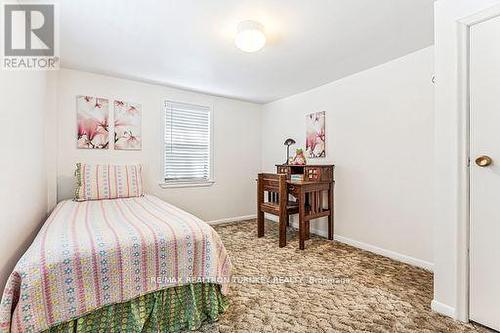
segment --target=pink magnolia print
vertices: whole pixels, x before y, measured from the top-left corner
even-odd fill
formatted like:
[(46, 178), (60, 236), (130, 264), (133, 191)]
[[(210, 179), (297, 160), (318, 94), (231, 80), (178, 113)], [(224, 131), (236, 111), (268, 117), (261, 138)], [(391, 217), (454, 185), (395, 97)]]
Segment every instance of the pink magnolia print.
[(325, 145), (325, 111), (321, 112), (318, 112), (306, 115), (306, 153), (309, 158), (317, 158), (326, 156)]
[(77, 148), (86, 149), (108, 149), (109, 145), (109, 99), (86, 96), (77, 96)]
[(115, 150), (140, 150), (142, 147), (141, 124), (141, 105), (117, 100), (114, 100), (114, 134)]

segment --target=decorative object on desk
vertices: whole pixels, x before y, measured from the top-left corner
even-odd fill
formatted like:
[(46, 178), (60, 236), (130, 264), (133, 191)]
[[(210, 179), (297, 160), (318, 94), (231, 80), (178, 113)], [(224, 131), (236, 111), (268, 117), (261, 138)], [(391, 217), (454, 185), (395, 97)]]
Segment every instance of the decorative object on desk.
[(299, 149), (296, 149), (296, 154), (291, 163), (289, 164), (294, 165), (306, 165), (306, 158), (305, 158), (303, 150), (301, 148), (297, 148)]
[(287, 146), (287, 155), (285, 164), (288, 165), (290, 160), (289, 151), (289, 147), (294, 144), (296, 143), (294, 139), (289, 138), (285, 140), (284, 145)]
[(142, 146), (141, 123), (141, 105), (139, 104), (115, 100), (114, 103), (114, 141), (115, 143), (114, 150), (141, 150)]
[(306, 150), (308, 158), (315, 158), (326, 157), (325, 144), (325, 117), (326, 112), (322, 111), (306, 115)]
[(77, 96), (77, 148), (82, 149), (108, 149), (109, 143), (109, 103), (108, 99), (88, 96)]

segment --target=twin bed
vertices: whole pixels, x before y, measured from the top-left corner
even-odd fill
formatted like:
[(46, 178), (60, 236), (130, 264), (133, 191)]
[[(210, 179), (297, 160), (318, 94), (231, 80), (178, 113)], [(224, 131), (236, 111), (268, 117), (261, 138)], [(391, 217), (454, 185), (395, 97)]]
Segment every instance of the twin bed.
[[(78, 185), (76, 199), (63, 201), (58, 204), (27, 251), (18, 262), (6, 285), (0, 307), (0, 331), (12, 332), (168, 332), (198, 328), (204, 320), (216, 320), (227, 307), (226, 295), (230, 276), (231, 264), (221, 239), (212, 227), (194, 216), (153, 196), (142, 194), (142, 179), (140, 166), (111, 167), (79, 165), (77, 171)], [(103, 197), (95, 200), (95, 190)], [(125, 198), (120, 196), (126, 192), (130, 195)]]

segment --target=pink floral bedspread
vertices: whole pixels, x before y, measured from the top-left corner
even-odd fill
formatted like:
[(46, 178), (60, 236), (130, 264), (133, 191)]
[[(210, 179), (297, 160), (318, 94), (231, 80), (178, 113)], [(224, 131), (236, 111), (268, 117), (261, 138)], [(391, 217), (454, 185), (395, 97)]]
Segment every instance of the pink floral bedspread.
[(66, 201), (59, 203), (27, 251), (17, 264), (6, 285), (0, 306), (0, 331), (5, 332), (39, 332), (55, 325), (81, 316), (109, 304), (124, 302), (144, 294), (173, 286), (199, 282), (221, 283), (223, 293), (227, 292), (231, 265), (225, 249), (218, 235), (211, 226), (192, 215), (153, 196), (147, 197), (80, 202)]

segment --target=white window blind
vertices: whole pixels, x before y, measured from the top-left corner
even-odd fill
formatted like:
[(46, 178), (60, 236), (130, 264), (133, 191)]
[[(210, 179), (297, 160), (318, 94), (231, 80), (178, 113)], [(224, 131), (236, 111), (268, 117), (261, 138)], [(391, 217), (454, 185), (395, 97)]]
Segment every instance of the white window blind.
[(210, 108), (205, 106), (201, 106), (177, 102), (166, 101), (165, 146), (165, 157), (164, 174), (166, 182), (202, 182), (209, 181), (211, 176), (211, 125)]

